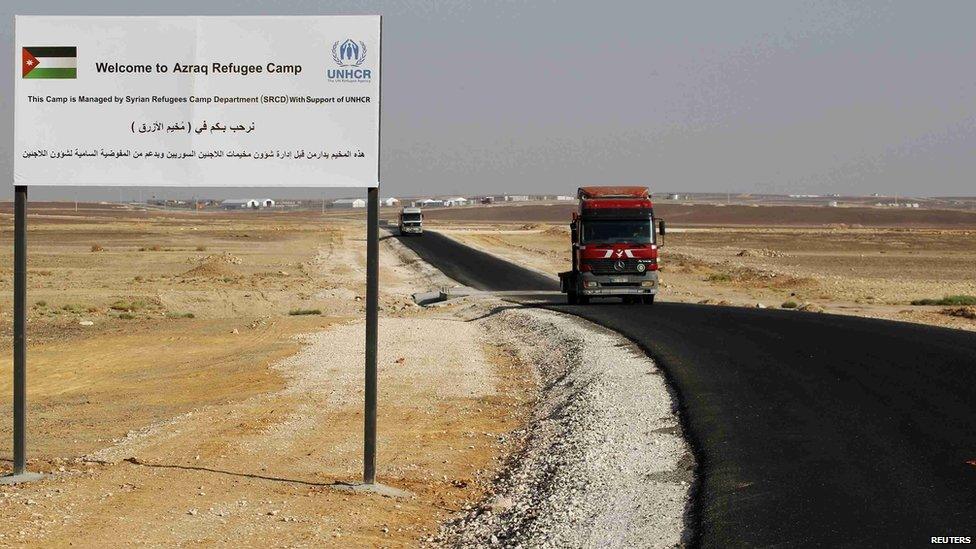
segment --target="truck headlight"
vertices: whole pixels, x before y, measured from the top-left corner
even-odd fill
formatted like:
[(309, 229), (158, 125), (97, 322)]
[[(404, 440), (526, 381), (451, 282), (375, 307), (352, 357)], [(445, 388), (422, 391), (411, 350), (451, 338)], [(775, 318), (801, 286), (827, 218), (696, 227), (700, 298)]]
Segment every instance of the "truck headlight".
[(638, 263), (636, 267), (637, 271), (641, 273), (645, 272), (646, 271), (646, 267), (645, 264), (641, 263)]
[(598, 283), (595, 281), (586, 281), (584, 284), (585, 287), (590, 288), (594, 288), (598, 287)]
[(656, 281), (652, 280), (641, 281), (641, 286), (644, 287), (653, 287), (655, 286), (655, 282)]

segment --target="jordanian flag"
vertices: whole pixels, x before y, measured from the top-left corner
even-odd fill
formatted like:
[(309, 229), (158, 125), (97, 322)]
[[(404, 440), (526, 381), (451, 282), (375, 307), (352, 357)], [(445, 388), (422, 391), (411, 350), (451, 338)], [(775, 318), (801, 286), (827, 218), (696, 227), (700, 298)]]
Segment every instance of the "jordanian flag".
[(77, 74), (77, 48), (72, 46), (22, 47), (22, 78), (30, 78), (75, 79)]

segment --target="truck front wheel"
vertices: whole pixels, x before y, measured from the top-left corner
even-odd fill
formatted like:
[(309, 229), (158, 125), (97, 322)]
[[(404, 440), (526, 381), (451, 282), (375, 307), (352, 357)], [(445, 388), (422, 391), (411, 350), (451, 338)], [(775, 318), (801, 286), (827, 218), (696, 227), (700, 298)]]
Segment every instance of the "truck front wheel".
[(650, 294), (652, 295), (648, 295), (642, 296), (642, 303), (646, 305), (653, 305), (655, 300), (655, 294)]
[(568, 304), (573, 305), (584, 305), (589, 303), (589, 296), (583, 295), (575, 291), (568, 291), (567, 294), (567, 300)]

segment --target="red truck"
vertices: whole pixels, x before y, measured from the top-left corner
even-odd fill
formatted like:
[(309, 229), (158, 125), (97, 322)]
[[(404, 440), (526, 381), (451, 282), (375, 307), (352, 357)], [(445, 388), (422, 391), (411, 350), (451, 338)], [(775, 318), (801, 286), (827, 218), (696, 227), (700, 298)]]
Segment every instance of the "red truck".
[[(574, 213), (571, 224), (572, 270), (559, 273), (561, 291), (566, 293), (570, 304), (587, 304), (592, 297), (620, 297), (626, 303), (639, 303), (652, 304), (659, 288), (658, 271), (659, 244), (654, 229), (655, 221), (650, 193), (646, 187), (625, 186), (621, 187), (582, 187), (578, 189), (579, 211)], [(664, 236), (666, 228), (664, 220), (658, 220), (658, 234)]]

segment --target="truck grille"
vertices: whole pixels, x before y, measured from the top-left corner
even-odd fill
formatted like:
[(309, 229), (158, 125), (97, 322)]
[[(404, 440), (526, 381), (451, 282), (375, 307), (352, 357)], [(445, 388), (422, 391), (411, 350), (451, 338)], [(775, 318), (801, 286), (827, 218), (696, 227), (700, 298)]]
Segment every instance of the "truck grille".
[(595, 260), (587, 260), (587, 264), (591, 266), (591, 271), (595, 274), (637, 274), (640, 272), (637, 270), (638, 260), (634, 259), (597, 259)]

